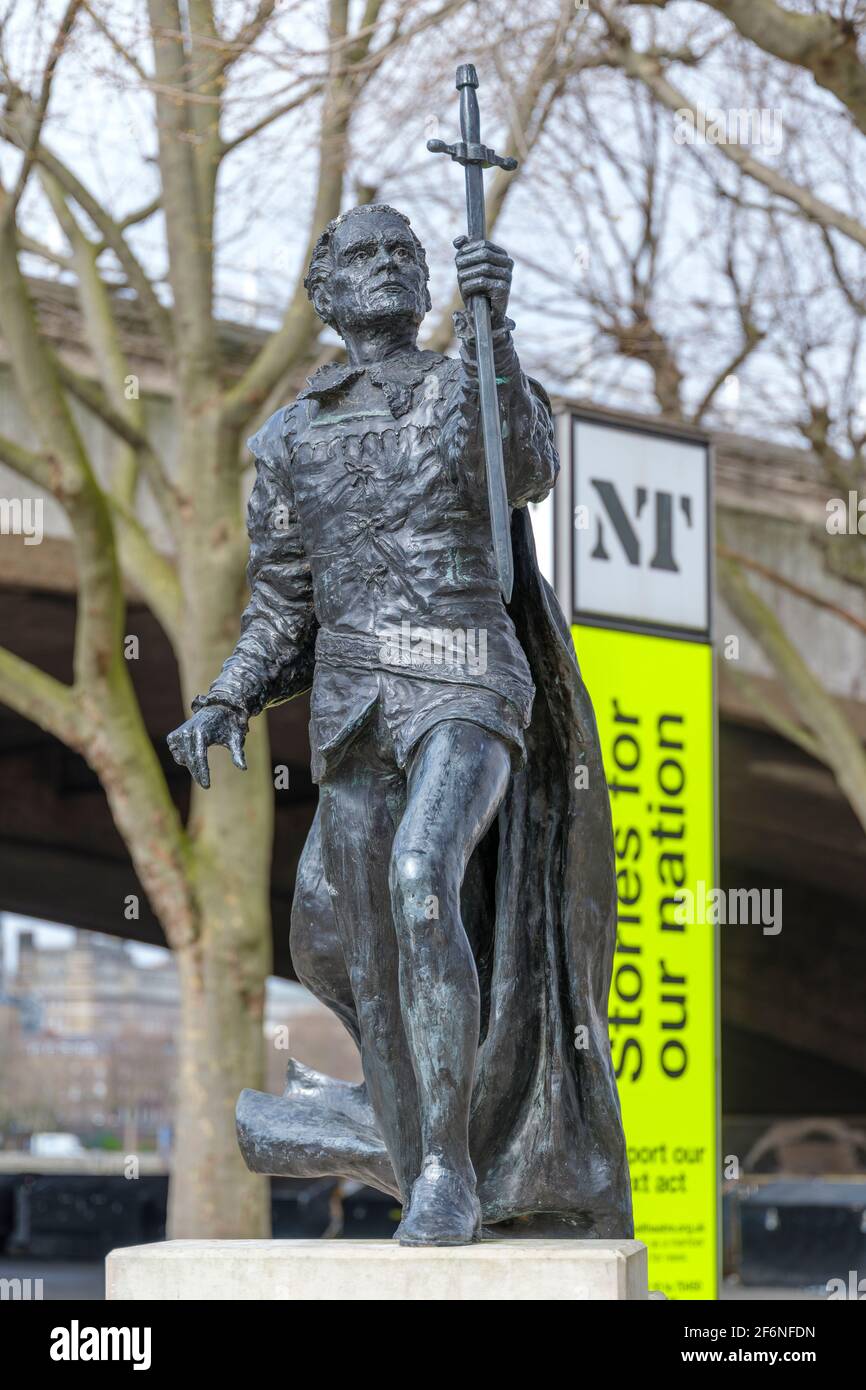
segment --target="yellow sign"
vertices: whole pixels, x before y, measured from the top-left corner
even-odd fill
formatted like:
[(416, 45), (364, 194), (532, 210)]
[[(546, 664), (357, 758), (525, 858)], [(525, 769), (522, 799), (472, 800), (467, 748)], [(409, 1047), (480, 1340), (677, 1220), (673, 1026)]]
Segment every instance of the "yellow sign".
[(672, 1298), (713, 1299), (717, 1296), (719, 1156), (717, 1150), (716, 930), (712, 925), (684, 923), (675, 898), (679, 891), (715, 884), (713, 652), (703, 643), (579, 625), (572, 630), (581, 669), (595, 707), (613, 814), (618, 894), (618, 928), (609, 1011), (612, 1054), (619, 1087), (632, 1180), (636, 1236), (648, 1245), (650, 1285)]

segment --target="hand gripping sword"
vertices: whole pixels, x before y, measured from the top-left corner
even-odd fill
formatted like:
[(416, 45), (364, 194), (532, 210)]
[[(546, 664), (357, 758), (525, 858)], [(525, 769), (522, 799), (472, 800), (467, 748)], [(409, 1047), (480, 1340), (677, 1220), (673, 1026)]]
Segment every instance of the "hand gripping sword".
[[(510, 534), (510, 515), (504, 466), (492, 336), (490, 300), (484, 295), (472, 295), (468, 305), (473, 315), (476, 343), (477, 365), (488, 500), (493, 546), (500, 589), (506, 604), (511, 600), (513, 582), (513, 562)], [(472, 63), (457, 67), (456, 86), (460, 93), (461, 140), (452, 145), (436, 139), (427, 141), (427, 150), (449, 154), (452, 159), (464, 166), (469, 240), (483, 240), (486, 236), (483, 170), (495, 166), (509, 172), (517, 168), (517, 159), (500, 156), (480, 143), (480, 114), (475, 90), (478, 86), (478, 77)]]

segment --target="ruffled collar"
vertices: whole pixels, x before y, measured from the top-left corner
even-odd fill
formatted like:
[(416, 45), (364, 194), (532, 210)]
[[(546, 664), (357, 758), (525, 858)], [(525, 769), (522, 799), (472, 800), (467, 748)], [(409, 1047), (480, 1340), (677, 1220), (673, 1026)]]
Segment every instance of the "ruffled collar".
[(372, 383), (382, 389), (392, 414), (396, 417), (407, 413), (411, 405), (413, 390), (422, 383), (432, 370), (447, 359), (442, 354), (427, 350), (414, 350), (394, 355), (366, 366), (333, 362), (324, 364), (308, 380), (308, 384), (299, 394), (299, 399), (312, 399), (322, 402), (338, 396), (365, 374)]

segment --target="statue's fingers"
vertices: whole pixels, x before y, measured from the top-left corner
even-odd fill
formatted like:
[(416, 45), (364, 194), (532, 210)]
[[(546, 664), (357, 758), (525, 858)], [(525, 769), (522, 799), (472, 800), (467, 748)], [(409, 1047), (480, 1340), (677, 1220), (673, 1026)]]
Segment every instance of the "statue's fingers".
[(473, 276), (461, 280), (460, 285), (461, 292), (465, 298), (477, 295), (498, 295), (508, 289), (510, 283), (507, 279), (490, 276)]
[(180, 766), (190, 770), (190, 756), (187, 736), (177, 730), (167, 737), (167, 743), (174, 760)]
[(494, 266), (484, 263), (467, 269), (460, 274), (461, 283), (465, 281), (476, 279), (487, 279), (502, 285), (510, 285), (512, 277), (511, 271), (504, 267)]
[(513, 267), (509, 264), (492, 261), (488, 259), (477, 259), (464, 264), (458, 263), (456, 269), (459, 277), (475, 274), (489, 274), (501, 276), (508, 279), (512, 276)]
[(205, 789), (209, 788), (210, 783), (207, 746), (202, 731), (196, 731), (193, 737), (192, 743), (190, 767), (192, 774), (201, 787)]
[(234, 765), (241, 770), (247, 770), (244, 749), (244, 736), (239, 729), (233, 729), (229, 735), (228, 744)]
[(484, 262), (459, 270), (459, 277), (460, 283), (472, 279), (487, 278), (496, 280), (504, 284), (510, 284), (512, 276), (509, 268)]
[(486, 247), (488, 242), (481, 238), (470, 238), (464, 235), (463, 237), (455, 239), (454, 244), (458, 252), (458, 256), (464, 255), (468, 252)]
[(455, 259), (458, 266), (486, 263), (504, 266), (509, 268), (513, 267), (513, 260), (507, 253), (486, 243), (475, 243), (460, 251)]
[(505, 256), (507, 253), (498, 249), (493, 247), (490, 243), (483, 240), (476, 239), (471, 241), (466, 240), (457, 252), (458, 258), (463, 258), (468, 256), (480, 254), (485, 255), (501, 255)]

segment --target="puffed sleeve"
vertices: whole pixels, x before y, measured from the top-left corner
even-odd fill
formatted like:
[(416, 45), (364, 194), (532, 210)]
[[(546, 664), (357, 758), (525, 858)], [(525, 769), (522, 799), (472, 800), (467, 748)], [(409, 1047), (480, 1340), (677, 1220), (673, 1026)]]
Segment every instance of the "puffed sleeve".
[(300, 523), (295, 507), (290, 470), (292, 407), (278, 411), (248, 443), (256, 464), (256, 480), (249, 500), (247, 526), (251, 547), (247, 574), (251, 597), (241, 619), (241, 637), (205, 696), (196, 697), (193, 711), (212, 704), (228, 704), (249, 716), (295, 697), (310, 687), (312, 682), (316, 628), (310, 568), (302, 542)]

